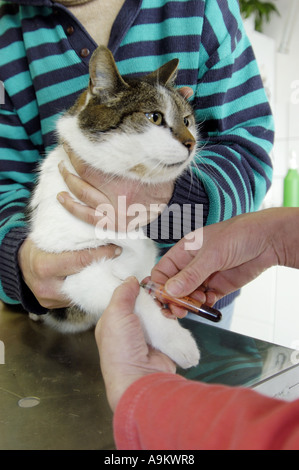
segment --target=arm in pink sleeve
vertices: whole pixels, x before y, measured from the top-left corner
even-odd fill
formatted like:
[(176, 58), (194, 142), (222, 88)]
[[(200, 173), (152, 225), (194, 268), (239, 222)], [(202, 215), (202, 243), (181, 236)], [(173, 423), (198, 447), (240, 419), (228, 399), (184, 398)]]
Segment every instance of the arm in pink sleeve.
[(299, 400), (290, 403), (263, 396), (249, 389), (205, 384), (188, 380), (178, 375), (166, 374), (151, 374), (135, 382), (123, 395), (117, 407), (114, 417), (114, 429), (115, 441), (118, 449), (135, 450), (139, 449), (158, 450), (231, 449), (299, 449)]

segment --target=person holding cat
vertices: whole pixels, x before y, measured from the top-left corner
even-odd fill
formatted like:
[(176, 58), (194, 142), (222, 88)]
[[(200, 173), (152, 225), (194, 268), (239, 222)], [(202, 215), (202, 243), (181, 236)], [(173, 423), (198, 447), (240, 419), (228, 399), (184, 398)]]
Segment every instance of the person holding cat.
[[(86, 252), (72, 252), (56, 255), (40, 251), (28, 236), (26, 209), (33, 187), (39, 163), (57, 144), (56, 125), (60, 113), (71, 106), (88, 84), (88, 67), (91, 55), (99, 44), (108, 45), (123, 76), (146, 75), (170, 60), (177, 58), (181, 61), (176, 82), (178, 87), (190, 87), (194, 93), (190, 99), (200, 131), (199, 151), (191, 168), (176, 180), (175, 184), (141, 187), (120, 179), (103, 188), (100, 178), (90, 198), (90, 192), (82, 195), (83, 205), (86, 197), (92, 210), (115, 194), (125, 195), (130, 202), (143, 203), (146, 208), (153, 202), (182, 206), (189, 204), (192, 210), (198, 205), (203, 206), (203, 225), (210, 225), (259, 207), (271, 183), (272, 167), (269, 155), (273, 142), (273, 119), (254, 56), (243, 26), (237, 0), (160, 1), (138, 0), (63, 0), (56, 2), (49, 0), (0, 0), (0, 79), (5, 89), (4, 103), (0, 103), (0, 299), (7, 304), (20, 304), (28, 311), (42, 316), (48, 309), (67, 306), (69, 302), (60, 291), (64, 279), (90, 263), (92, 259), (103, 256), (118, 256), (113, 246)], [(168, 238), (161, 237), (156, 239), (162, 254), (178, 240), (172, 237), (171, 230)], [(223, 310), (229, 308), (237, 294), (233, 293), (218, 301), (217, 307)], [(93, 186), (93, 180), (87, 168), (81, 174)], [(196, 218), (191, 210), (190, 229), (197, 229)], [(78, 206), (76, 216), (90, 218), (90, 212), (84, 208), (78, 216)], [(67, 207), (67, 198), (60, 195), (60, 199)]]
[[(250, 389), (207, 384), (189, 380), (175, 374), (175, 365), (167, 356), (147, 346), (137, 317), (132, 313), (139, 286), (135, 278), (129, 278), (115, 291), (110, 304), (99, 321), (95, 332), (108, 401), (114, 413), (114, 433), (117, 449), (135, 450), (139, 449), (152, 450), (212, 449), (217, 450), (277, 450), (288, 449), (299, 450), (299, 400), (288, 402), (263, 396)], [(298, 248), (299, 244), (299, 208), (275, 208), (241, 216), (203, 228), (203, 247), (192, 253), (182, 249), (183, 240), (167, 252), (152, 272), (152, 279), (158, 282), (165, 282), (171, 292), (181, 295), (189, 294), (204, 284), (211, 295), (210, 303), (249, 282), (269, 267), (277, 265), (299, 268)]]

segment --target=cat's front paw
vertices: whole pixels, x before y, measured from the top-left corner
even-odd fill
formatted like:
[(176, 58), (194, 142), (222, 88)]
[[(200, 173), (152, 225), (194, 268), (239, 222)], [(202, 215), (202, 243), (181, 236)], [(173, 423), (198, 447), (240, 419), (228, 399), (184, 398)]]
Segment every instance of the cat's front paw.
[(165, 317), (151, 296), (146, 292), (141, 290), (136, 300), (135, 311), (141, 321), (146, 340), (152, 346), (167, 355), (180, 367), (186, 369), (197, 365), (200, 358), (200, 353), (197, 344), (190, 331), (182, 327), (178, 320)]
[(196, 342), (192, 336), (189, 331), (182, 328), (180, 334), (180, 338), (174, 338), (167, 344), (164, 352), (180, 367), (185, 369), (196, 366), (199, 362), (200, 356), (200, 352)]

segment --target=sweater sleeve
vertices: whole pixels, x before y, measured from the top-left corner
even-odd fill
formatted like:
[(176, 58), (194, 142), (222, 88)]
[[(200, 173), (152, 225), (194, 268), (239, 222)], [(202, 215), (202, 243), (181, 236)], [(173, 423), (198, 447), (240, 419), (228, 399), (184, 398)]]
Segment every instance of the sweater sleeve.
[(272, 163), (269, 155), (272, 149), (274, 134), (274, 124), (272, 114), (252, 48), (247, 36), (240, 16), (238, 2), (234, 0), (215, 3), (207, 0), (202, 38), (202, 54), (207, 54), (207, 60), (199, 71), (199, 80), (195, 95), (195, 104), (197, 117), (203, 138), (202, 147), (193, 170), (205, 187), (209, 201), (209, 212), (206, 223), (210, 224), (232, 217), (241, 213), (257, 210), (260, 206), (266, 193), (270, 186), (272, 177)]
[(17, 113), (14, 109), (8, 94), (6, 92), (5, 101), (0, 107), (0, 299), (7, 304), (21, 304), (26, 310), (39, 314), (47, 312), (38, 302), (23, 280), (18, 263), (18, 250), (27, 235), (26, 208), (32, 190), (37, 164), (40, 158), (41, 145), (39, 141), (38, 133), (29, 136)]
[(138, 380), (126, 391), (118, 404), (114, 417), (114, 432), (116, 445), (119, 450), (253, 450), (270, 450), (299, 449), (299, 400), (292, 402), (286, 402), (263, 396), (249, 389), (241, 388), (232, 388), (220, 385), (210, 385), (191, 381), (177, 375), (165, 374), (152, 374)]

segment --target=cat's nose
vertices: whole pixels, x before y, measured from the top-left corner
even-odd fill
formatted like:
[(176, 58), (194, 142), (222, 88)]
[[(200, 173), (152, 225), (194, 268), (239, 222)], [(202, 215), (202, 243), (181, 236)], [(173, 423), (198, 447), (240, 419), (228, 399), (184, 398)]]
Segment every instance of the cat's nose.
[(189, 154), (194, 150), (196, 142), (194, 141), (196, 140), (190, 139), (185, 141), (184, 140), (183, 145), (188, 149), (189, 153)]

